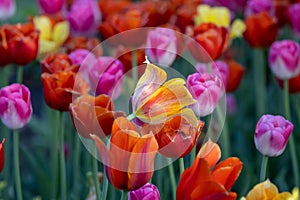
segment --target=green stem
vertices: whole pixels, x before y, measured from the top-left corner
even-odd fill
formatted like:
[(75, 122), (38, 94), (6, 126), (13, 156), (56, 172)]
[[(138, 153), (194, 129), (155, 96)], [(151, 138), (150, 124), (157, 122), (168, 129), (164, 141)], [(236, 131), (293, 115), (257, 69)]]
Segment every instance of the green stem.
[(17, 69), (17, 80), (16, 78), (17, 83), (21, 84), (23, 81), (23, 67), (22, 66), (18, 66)]
[(265, 65), (264, 50), (262, 49), (254, 49), (253, 63), (254, 73), (255, 94), (256, 103), (255, 101), (257, 118), (258, 118), (263, 115), (266, 111), (266, 98), (265, 94), (266, 90), (266, 78)]
[(73, 186), (74, 198), (77, 199), (78, 199), (78, 189), (77, 187), (79, 182), (80, 184), (79, 178), (80, 172), (79, 168), (80, 162), (81, 142), (78, 134), (75, 131), (75, 139), (74, 156), (74, 162), (73, 167), (74, 165), (73, 178), (74, 176), (73, 183), (74, 184)]
[[(55, 151), (51, 151), (52, 155), (51, 156), (52, 181), (52, 198), (55, 199), (56, 199), (57, 187), (57, 178), (58, 160), (58, 155), (57, 151), (53, 150)], [(53, 140), (53, 145), (55, 148), (55, 150), (58, 146), (58, 139), (60, 127), (61, 115), (59, 111), (57, 111), (55, 112), (56, 124), (56, 129), (54, 134), (52, 138)]]
[(60, 178), (61, 199), (66, 199), (66, 174), (65, 161), (64, 144), (64, 119), (63, 112), (60, 112), (60, 127), (61, 131), (60, 136), (60, 170)]
[[(107, 178), (105, 168), (103, 171), (103, 181), (102, 185), (103, 183), (102, 188), (102, 195), (101, 199), (104, 200), (107, 198), (108, 183), (108, 179)], [(104, 168), (106, 167), (104, 166), (103, 166)]]
[(121, 199), (119, 200), (126, 200), (127, 198), (127, 191), (123, 190), (121, 192)]
[[(94, 180), (96, 195), (96, 199), (99, 200), (100, 200), (101, 196), (100, 188), (99, 184), (98, 171), (98, 162), (97, 158), (93, 158), (93, 172)], [(97, 154), (97, 148), (95, 144), (95, 151)]]
[[(289, 146), (291, 157), (293, 170), (294, 178), (294, 182), (296, 187), (299, 187), (299, 168), (296, 151), (294, 137), (292, 133), (289, 138)], [(286, 118), (290, 121), (291, 119), (290, 107), (289, 96), (289, 90), (288, 92), (289, 86), (289, 82), (288, 80), (284, 80), (284, 105)]]
[(221, 120), (224, 119), (224, 122), (221, 137), (222, 143), (221, 141), (222, 149), (222, 154), (223, 158), (226, 158), (230, 156), (230, 141), (228, 127), (226, 120), (226, 114), (221, 112), (222, 111), (218, 105), (216, 108), (216, 110), (219, 121), (223, 121)]
[(196, 157), (196, 143), (192, 150), (190, 154), (190, 167), (192, 165)]
[[(11, 144), (11, 135), (12, 135), (9, 131), (9, 129), (5, 128), (0, 132), (4, 134), (6, 139), (5, 144), (5, 152), (4, 150), (5, 155), (5, 159), (4, 172), (3, 170), (4, 175), (4, 179), (7, 185), (7, 187), (10, 187), (11, 177), (10, 178), (11, 166), (11, 148), (9, 147), (13, 146)], [(5, 199), (9, 199), (9, 194), (7, 189), (5, 192), (4, 200)]]
[(5, 86), (8, 85), (8, 80), (6, 71), (6, 67), (1, 68), (0, 66), (0, 88)]
[(180, 174), (182, 174), (185, 169), (184, 162), (184, 158), (180, 158), (179, 160), (179, 164)]
[(131, 69), (132, 71), (133, 83), (136, 84), (138, 79), (138, 74), (137, 59), (137, 54), (136, 50), (132, 50), (132, 54), (130, 55), (132, 55), (132, 59), (131, 61), (132, 65), (132, 69)]
[(168, 166), (169, 174), (171, 182), (172, 192), (173, 200), (177, 199), (176, 198), (176, 182), (174, 169), (172, 161), (173, 160), (169, 158), (169, 160), (170, 164)]
[(19, 155), (19, 131), (15, 130), (13, 132), (13, 144), (14, 158), (13, 156), (14, 162), (14, 166), (15, 180), (16, 192), (17, 198), (18, 200), (22, 200), (22, 192), (21, 183), (20, 172)]
[(267, 156), (263, 156), (262, 159), (262, 161), (260, 173), (260, 182), (263, 182), (264, 181), (266, 177), (266, 173), (267, 169), (268, 158)]

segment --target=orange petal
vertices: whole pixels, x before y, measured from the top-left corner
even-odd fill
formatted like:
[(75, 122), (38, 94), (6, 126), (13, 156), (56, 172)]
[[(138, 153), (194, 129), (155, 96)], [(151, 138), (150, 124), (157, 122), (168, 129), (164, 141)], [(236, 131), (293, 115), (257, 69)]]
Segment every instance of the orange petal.
[(220, 148), (218, 144), (213, 142), (209, 139), (201, 148), (197, 156), (204, 159), (208, 162), (210, 168), (211, 168), (220, 160), (221, 156), (221, 152)]
[(278, 189), (277, 189), (276, 185), (275, 185), (268, 180), (265, 181), (256, 185), (255, 186), (248, 194), (246, 198), (248, 200), (255, 200), (259, 199), (264, 200), (273, 200), (273, 198), (275, 198), (278, 193)]

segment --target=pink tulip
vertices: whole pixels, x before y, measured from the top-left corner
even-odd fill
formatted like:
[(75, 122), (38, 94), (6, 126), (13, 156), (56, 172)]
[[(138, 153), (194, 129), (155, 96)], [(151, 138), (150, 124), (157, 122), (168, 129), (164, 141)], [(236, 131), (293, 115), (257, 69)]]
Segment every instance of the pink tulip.
[(0, 0), (0, 20), (2, 19), (6, 19), (12, 17), (15, 13), (16, 8), (15, 1), (16, 0)]
[(267, 156), (272, 157), (281, 155), (285, 149), (288, 139), (294, 128), (293, 124), (281, 116), (276, 116), (270, 115), (266, 114), (268, 115), (263, 115), (258, 122), (256, 126), (254, 137), (255, 143), (256, 148), (264, 155)]
[(24, 127), (30, 120), (32, 115), (32, 107), (30, 97), (30, 92), (28, 88), (26, 86), (18, 84), (12, 84), (12, 85), (4, 87), (0, 90), (0, 116), (3, 123), (9, 128), (14, 130), (17, 129)]
[(193, 74), (188, 76), (187, 81), (187, 87), (193, 97), (197, 102), (191, 106), (195, 113), (200, 116), (206, 116), (212, 113), (216, 106), (222, 94), (223, 89), (224, 91), (224, 85), (223, 87), (222, 81), (219, 77), (213, 74), (203, 73), (195, 73)]
[(291, 25), (294, 33), (297, 37), (300, 37), (300, 22), (299, 24), (300, 18), (300, 3), (296, 3), (291, 5), (290, 5), (288, 9), (288, 11), (290, 22)]
[(269, 56), (269, 63), (271, 70), (277, 78), (281, 79), (283, 80), (292, 78), (298, 75), (298, 74), (300, 70), (300, 48), (299, 44), (291, 40), (281, 40), (283, 41), (278, 41), (273, 43), (270, 49)]
[(124, 71), (124, 67), (122, 63), (117, 59), (112, 57), (106, 57), (102, 56), (104, 57), (99, 57), (95, 63), (91, 68), (89, 72), (89, 76), (92, 90), (96, 95), (103, 94), (105, 94), (109, 95), (112, 99), (116, 99), (120, 95), (122, 87), (122, 82)]
[(228, 78), (229, 74), (229, 68), (226, 62), (220, 61), (215, 61), (217, 62), (207, 63), (198, 63), (195, 68), (196, 68), (197, 72), (202, 73), (210, 73), (210, 72), (220, 77), (223, 82), (224, 85), (228, 84), (227, 83)]
[(142, 187), (136, 190), (132, 191), (131, 190), (128, 194), (128, 200), (160, 200), (160, 195), (159, 191), (155, 185), (148, 183)]
[(272, 1), (273, 0), (249, 0), (247, 3), (245, 14), (247, 16), (248, 16), (259, 13), (265, 11), (271, 14), (272, 10), (274, 7)]
[(64, 0), (38, 0), (39, 6), (43, 13), (50, 14), (54, 14), (60, 12), (62, 9), (64, 4)]
[(96, 29), (101, 20), (101, 14), (96, 0), (75, 0), (70, 9), (70, 11), (68, 14), (68, 18), (71, 28), (73, 34), (82, 34), (86, 35), (91, 36), (96, 33)]
[(146, 50), (146, 54), (148, 58), (151, 63), (158, 64), (164, 66), (170, 66), (174, 61), (176, 57), (177, 49), (177, 40), (176, 38), (175, 31), (171, 29), (165, 28), (157, 28), (149, 32), (147, 39)]

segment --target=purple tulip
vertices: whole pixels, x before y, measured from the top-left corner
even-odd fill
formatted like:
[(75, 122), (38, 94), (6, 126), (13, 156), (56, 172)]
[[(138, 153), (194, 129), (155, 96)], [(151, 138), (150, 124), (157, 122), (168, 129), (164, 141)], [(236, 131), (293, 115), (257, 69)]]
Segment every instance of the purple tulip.
[(224, 85), (228, 84), (227, 83), (228, 78), (229, 74), (229, 68), (226, 62), (220, 61), (215, 61), (217, 62), (207, 63), (198, 63), (195, 67), (197, 71), (197, 72), (202, 73), (209, 73), (209, 71), (214, 74), (218, 76), (222, 79)]
[(230, 10), (235, 13), (238, 12), (242, 12), (246, 6), (247, 0), (234, 0), (236, 1), (228, 0), (203, 0), (202, 2), (203, 4), (207, 4), (211, 6), (221, 6), (226, 7)]
[(12, 84), (12, 85), (4, 87), (0, 90), (0, 117), (3, 123), (9, 128), (14, 130), (17, 129), (24, 127), (30, 120), (32, 115), (32, 107), (30, 97), (30, 92), (28, 88), (26, 86), (18, 84)]
[(146, 54), (150, 62), (165, 66), (170, 66), (174, 61), (176, 57), (177, 49), (177, 39), (174, 30), (166, 28), (157, 28), (149, 32), (147, 39), (146, 48)]
[(226, 97), (227, 111), (229, 115), (231, 115), (235, 113), (237, 109), (236, 100), (235, 96), (232, 94), (227, 94)]
[(64, 0), (38, 0), (39, 6), (43, 13), (50, 14), (54, 14), (60, 12), (62, 9), (64, 4)]
[(106, 57), (102, 56), (104, 57), (99, 57), (95, 63), (91, 68), (89, 72), (89, 76), (92, 90), (94, 91), (96, 95), (102, 94), (106, 94), (110, 96), (112, 99), (116, 99), (120, 95), (122, 87), (122, 82), (124, 71), (124, 67), (122, 63), (117, 59), (112, 57)]
[(16, 0), (0, 0), (0, 20), (2, 19), (6, 19), (12, 17), (15, 13), (16, 8), (15, 1)]
[(269, 63), (271, 70), (277, 78), (281, 79), (283, 80), (292, 78), (298, 75), (298, 74), (300, 70), (300, 48), (299, 44), (291, 40), (281, 40), (283, 41), (278, 41), (273, 43), (270, 49), (269, 56)]
[(282, 154), (286, 146), (289, 137), (292, 132), (294, 127), (293, 124), (281, 116), (265, 115), (263, 115), (258, 122), (256, 126), (254, 138), (256, 147), (263, 155), (271, 157), (278, 156)]
[(142, 187), (136, 190), (128, 192), (128, 200), (160, 200), (160, 195), (159, 191), (155, 185), (148, 183)]
[(274, 7), (272, 1), (273, 0), (249, 0), (247, 3), (245, 14), (247, 16), (248, 16), (259, 13), (265, 11), (271, 14), (272, 10)]
[(297, 3), (290, 5), (288, 9), (288, 12), (291, 26), (292, 26), (293, 31), (295, 35), (295, 36), (300, 37), (300, 22), (299, 24), (300, 18), (300, 3)]
[(191, 107), (197, 115), (202, 116), (206, 116), (212, 113), (216, 106), (224, 90), (224, 85), (222, 84), (222, 80), (217, 76), (213, 74), (203, 73), (195, 73), (193, 74), (188, 76), (187, 81), (187, 87), (190, 92), (195, 100), (198, 102), (194, 104)]
[(101, 20), (101, 13), (99, 9), (98, 4), (96, 0), (75, 0), (70, 9), (70, 11), (68, 14), (68, 18), (71, 28), (73, 34), (83, 34), (89, 36), (95, 34), (96, 30), (96, 29)]

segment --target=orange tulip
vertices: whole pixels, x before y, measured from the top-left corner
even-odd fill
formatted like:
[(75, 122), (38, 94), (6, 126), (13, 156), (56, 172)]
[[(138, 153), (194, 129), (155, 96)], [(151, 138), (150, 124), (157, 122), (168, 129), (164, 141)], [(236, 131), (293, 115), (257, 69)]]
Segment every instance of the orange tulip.
[(81, 79), (79, 75), (78, 77), (74, 72), (70, 71), (64, 71), (51, 74), (47, 73), (43, 73), (41, 77), (44, 93), (44, 97), (46, 102), (48, 106), (54, 109), (61, 111), (69, 111), (69, 105), (72, 101), (74, 99), (80, 96), (89, 92), (89, 88), (88, 84)]
[(78, 71), (79, 67), (78, 65), (73, 65), (71, 60), (66, 53), (59, 53), (57, 54), (50, 54), (45, 58), (40, 63), (42, 70), (43, 73), (54, 73), (64, 71), (72, 71), (76, 73)]
[(195, 27), (194, 28), (193, 33), (193, 37), (195, 41), (189, 41), (188, 46), (189, 49), (192, 55), (197, 61), (204, 62), (211, 62), (211, 60), (217, 60), (223, 53), (227, 48), (229, 44), (230, 40), (230, 37), (228, 31), (225, 27), (219, 27), (216, 25), (212, 23), (202, 23)]
[(5, 26), (1, 27), (0, 28), (0, 66), (4, 66), (10, 63), (12, 63), (11, 57), (9, 52), (6, 38), (5, 28), (4, 28)]
[(109, 96), (103, 94), (96, 97), (89, 95), (85, 95), (78, 97), (75, 101), (70, 104), (70, 112), (73, 123), (77, 131), (81, 136), (86, 138), (90, 138), (90, 134), (94, 134), (101, 138), (103, 138), (110, 134), (115, 117), (116, 118), (120, 116), (124, 116), (124, 113), (120, 112), (115, 112), (113, 103)]
[(258, 48), (264, 48), (270, 46), (276, 39), (278, 31), (278, 26), (276, 18), (271, 16), (268, 12), (260, 12), (262, 13), (255, 14), (250, 16), (245, 19), (246, 29), (244, 33), (244, 37), (249, 44), (253, 47)]
[(220, 157), (220, 151), (219, 147), (214, 145), (214, 147), (208, 148), (206, 147), (211, 145), (211, 141), (203, 147), (206, 148), (211, 152), (207, 153), (206, 151), (200, 151), (193, 164), (191, 167), (186, 169), (181, 176), (177, 189), (176, 194), (176, 199), (187, 200), (216, 200), (214, 199), (223, 200), (234, 200), (237, 198), (237, 194), (229, 191), (233, 184), (237, 179), (241, 171), (242, 167), (242, 162), (238, 158), (230, 157), (216, 165), (212, 172), (210, 171), (210, 167), (214, 165), (216, 161), (215, 157)]
[(234, 92), (238, 87), (239, 86), (246, 69), (234, 60), (232, 59), (225, 59), (225, 61), (227, 64), (229, 68), (229, 73), (227, 82), (226, 87), (226, 92)]
[(112, 0), (114, 1), (108, 0), (101, 0), (103, 1), (99, 1), (99, 7), (101, 11), (103, 19), (103, 21), (105, 21), (107, 17), (111, 14), (115, 13), (119, 13), (123, 11), (124, 9), (128, 8), (131, 4), (132, 3), (128, 0)]
[(69, 37), (65, 43), (63, 45), (66, 49), (67, 53), (71, 53), (73, 51), (77, 49), (86, 49), (90, 51), (96, 55), (98, 57), (102, 55), (103, 53), (103, 51), (101, 47), (100, 46), (100, 42), (98, 38), (87, 38), (79, 36), (75, 36), (77, 37)]
[(5, 139), (3, 139), (0, 145), (0, 173), (1, 173), (4, 167), (4, 159), (5, 161), (4, 157), (5, 159), (4, 149), (4, 145)]
[(105, 166), (107, 177), (110, 182), (115, 188), (125, 190), (135, 190), (146, 184), (152, 177), (154, 170), (154, 159), (158, 149), (158, 145), (153, 134), (149, 133), (145, 135), (140, 135), (135, 124), (129, 121), (124, 117), (119, 117), (114, 121), (108, 149), (101, 139), (95, 135), (91, 135), (92, 139), (96, 142), (100, 155)]

